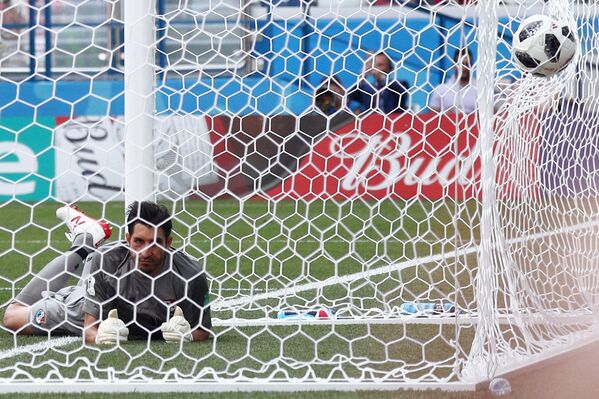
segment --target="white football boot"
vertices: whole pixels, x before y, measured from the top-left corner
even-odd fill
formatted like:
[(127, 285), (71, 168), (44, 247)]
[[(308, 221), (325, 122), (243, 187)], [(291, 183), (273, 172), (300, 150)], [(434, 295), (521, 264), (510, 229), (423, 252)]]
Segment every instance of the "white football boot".
[(56, 215), (58, 219), (66, 223), (69, 232), (65, 233), (68, 239), (72, 242), (74, 238), (80, 234), (86, 233), (91, 235), (93, 240), (93, 244), (96, 248), (99, 246), (111, 236), (112, 231), (108, 223), (91, 218), (82, 211), (78, 210), (76, 206), (66, 206), (66, 205), (56, 210)]

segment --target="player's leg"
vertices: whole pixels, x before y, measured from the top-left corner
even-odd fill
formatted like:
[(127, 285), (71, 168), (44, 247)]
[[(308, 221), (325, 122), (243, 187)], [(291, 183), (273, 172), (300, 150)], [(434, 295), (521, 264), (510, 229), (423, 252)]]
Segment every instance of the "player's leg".
[(3, 324), (5, 328), (9, 329), (18, 333), (22, 335), (30, 335), (33, 331), (30, 325), (29, 320), (29, 316), (30, 306), (12, 302), (7, 308), (3, 317)]
[(62, 255), (59, 256), (46, 265), (23, 289), (14, 299), (19, 303), (30, 305), (38, 301), (42, 298), (42, 291), (48, 291), (55, 292), (64, 287), (67, 281), (70, 277), (81, 277), (83, 261), (93, 250), (91, 245), (93, 238), (87, 234), (83, 234), (75, 237), (72, 248)]
[(63, 288), (70, 277), (81, 276), (83, 262), (92, 251), (103, 242), (111, 236), (111, 229), (106, 223), (95, 220), (77, 209), (64, 206), (57, 211), (57, 217), (65, 222), (69, 231), (69, 236), (72, 240), (73, 245), (69, 251), (53, 260), (42, 269), (25, 287), (15, 298), (5, 311), (3, 322), (5, 327), (22, 334), (30, 334), (31, 330), (28, 326), (33, 320), (31, 316), (31, 306), (41, 300), (44, 291), (55, 292)]
[(21, 306), (17, 308), (21, 322), (20, 328), (15, 331), (20, 335), (82, 335), (83, 329), (83, 321), (84, 315), (83, 310), (84, 288), (82, 285), (64, 287), (56, 293), (50, 292), (45, 293), (42, 299), (30, 306)]
[(55, 292), (63, 288), (70, 277), (81, 276), (83, 261), (92, 250), (93, 238), (90, 234), (80, 234), (74, 238), (73, 247), (64, 254), (56, 258), (49, 263), (34, 277), (29, 282), (6, 309), (3, 321), (4, 326), (9, 329), (25, 335), (30, 334), (31, 330), (28, 326), (32, 320), (30, 318), (31, 305), (35, 304), (41, 300), (45, 291), (51, 292)]

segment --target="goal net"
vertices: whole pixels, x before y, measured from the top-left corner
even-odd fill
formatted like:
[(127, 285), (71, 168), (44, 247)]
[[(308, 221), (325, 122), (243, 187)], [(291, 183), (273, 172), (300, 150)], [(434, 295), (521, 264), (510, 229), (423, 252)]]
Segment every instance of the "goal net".
[[(551, 1), (223, 0), (135, 0), (12, 0), (0, 4), (0, 295), (3, 309), (19, 301), (21, 290), (52, 260), (70, 249), (55, 209), (73, 204), (113, 226), (112, 241), (123, 240), (127, 231), (123, 209), (133, 200), (151, 200), (166, 205), (173, 217), (173, 244), (203, 265), (209, 286), (212, 327), (209, 341), (169, 344), (160, 339), (138, 339), (108, 347), (85, 343), (80, 334), (44, 327), (47, 318), (33, 312), (29, 321), (37, 333), (28, 336), (29, 326), (15, 329), (5, 322), (0, 331), (0, 376), (4, 390), (109, 390), (361, 389), (422, 388), (469, 389), (504, 372), (537, 362), (595, 339), (599, 286), (598, 186), (597, 20), (595, 4)], [(511, 41), (521, 20), (536, 13), (565, 18), (577, 32), (578, 53), (568, 68), (551, 78), (522, 74), (511, 60)], [(66, 270), (68, 286), (78, 284), (81, 272)], [(129, 303), (137, 309), (146, 297)]]

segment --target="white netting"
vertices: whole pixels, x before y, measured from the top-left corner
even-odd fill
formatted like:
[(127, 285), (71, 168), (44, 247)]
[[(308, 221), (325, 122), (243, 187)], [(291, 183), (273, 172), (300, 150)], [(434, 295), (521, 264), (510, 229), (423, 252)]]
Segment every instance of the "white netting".
[[(211, 340), (170, 346), (160, 340), (134, 340), (111, 350), (82, 342), (81, 337), (25, 336), (6, 319), (0, 335), (0, 378), (7, 384), (39, 379), (74, 383), (127, 382), (171, 381), (213, 383), (344, 383), (346, 388), (384, 382), (415, 386), (473, 383), (592, 338), (597, 306), (597, 111), (596, 10), (593, 4), (566, 2), (359, 1), (141, 0), (130, 10), (117, 0), (3, 1), (0, 42), (0, 222), (0, 295), (5, 309), (52, 259), (69, 249), (54, 213), (60, 205), (77, 203), (89, 214), (113, 225), (113, 240), (125, 238), (124, 201), (147, 196), (165, 204), (174, 217), (173, 244), (201, 262), (208, 278), (213, 326)], [(536, 14), (558, 16), (577, 29), (579, 51), (572, 65), (548, 80), (523, 74), (511, 62), (511, 41), (521, 19)], [(141, 309), (149, 298), (142, 296), (127, 303)], [(34, 312), (33, 325), (47, 320)], [(80, 272), (69, 270), (74, 285)]]

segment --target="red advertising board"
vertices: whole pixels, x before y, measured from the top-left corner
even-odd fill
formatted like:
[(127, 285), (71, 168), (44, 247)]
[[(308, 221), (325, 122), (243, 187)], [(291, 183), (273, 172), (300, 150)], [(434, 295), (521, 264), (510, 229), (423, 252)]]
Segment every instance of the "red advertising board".
[(356, 119), (334, 132), (324, 135), (301, 160), (298, 169), (276, 187), (267, 191), (267, 196), (279, 198), (331, 198), (340, 199), (360, 197), (367, 199), (396, 198), (408, 199), (414, 197), (437, 199), (448, 196), (457, 199), (476, 197), (480, 167), (480, 162), (474, 150), (478, 134), (475, 115), (425, 113), (416, 115), (406, 114), (395, 117), (387, 117), (383, 115), (371, 115), (362, 119)]
[[(380, 199), (443, 198), (466, 199), (480, 196), (479, 184), (480, 162), (476, 144), (478, 139), (476, 115), (426, 113), (391, 115), (372, 114), (363, 118), (342, 112), (330, 119), (315, 113), (299, 117), (292, 115), (263, 116), (257, 115), (231, 116), (172, 116), (157, 124), (158, 139), (155, 144), (158, 191), (169, 196), (193, 194), (203, 198), (345, 199), (349, 198)], [(56, 157), (56, 197), (64, 201), (86, 199), (115, 199), (122, 194), (124, 161), (123, 154), (124, 123), (117, 118), (93, 117), (80, 117), (73, 119), (59, 117), (54, 134), (54, 144), (59, 150)], [(560, 186), (560, 171), (581, 169), (562, 167), (560, 154), (567, 151), (553, 145), (544, 150), (544, 160), (540, 159), (539, 136), (542, 129), (539, 117), (531, 114), (525, 117), (507, 119), (497, 118), (494, 135), (495, 194), (499, 199), (539, 196), (541, 179), (549, 189), (575, 191), (576, 187)], [(547, 165), (544, 178), (539, 168), (541, 164)]]

